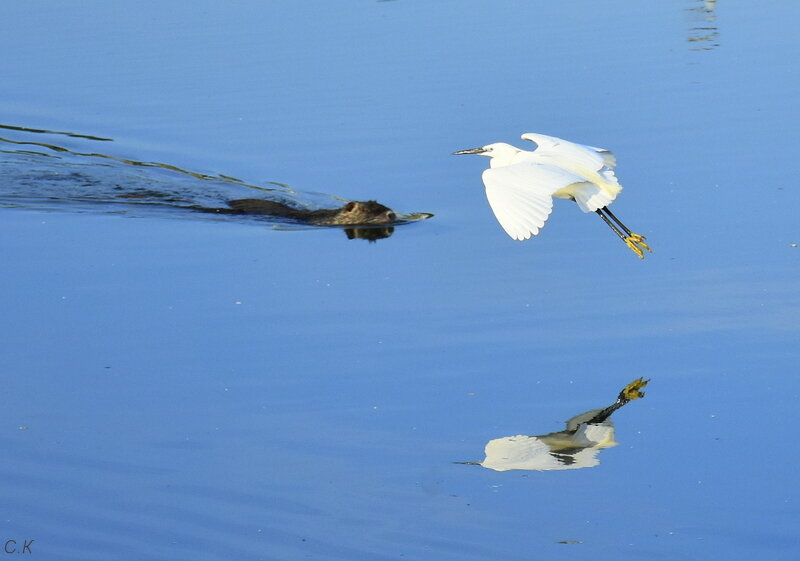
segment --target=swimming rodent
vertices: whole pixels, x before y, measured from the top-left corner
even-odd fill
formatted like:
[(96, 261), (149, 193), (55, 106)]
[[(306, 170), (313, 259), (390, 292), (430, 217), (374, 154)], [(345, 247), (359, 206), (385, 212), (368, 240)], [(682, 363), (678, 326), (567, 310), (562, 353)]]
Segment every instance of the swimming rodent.
[(331, 225), (347, 226), (352, 225), (390, 224), (397, 221), (397, 215), (393, 210), (375, 201), (350, 201), (340, 208), (311, 210), (295, 208), (278, 202), (261, 199), (249, 198), (228, 201), (229, 209), (208, 209), (208, 211), (224, 214), (237, 214), (268, 215), (286, 218), (312, 225), (326, 226)]

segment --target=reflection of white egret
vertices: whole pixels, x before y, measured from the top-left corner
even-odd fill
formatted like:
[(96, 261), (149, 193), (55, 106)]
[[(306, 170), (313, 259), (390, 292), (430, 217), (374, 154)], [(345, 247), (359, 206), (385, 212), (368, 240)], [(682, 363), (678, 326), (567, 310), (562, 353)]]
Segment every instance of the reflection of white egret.
[(630, 401), (643, 397), (644, 393), (640, 391), (650, 381), (640, 378), (627, 385), (620, 393), (615, 403), (605, 409), (589, 411), (576, 416), (567, 421), (566, 430), (558, 432), (534, 436), (518, 435), (494, 439), (488, 442), (485, 448), (486, 457), (483, 462), (456, 462), (482, 466), (497, 471), (518, 470), (534, 470), (538, 471), (576, 469), (595, 466), (599, 464), (597, 457), (600, 450), (617, 445), (613, 426), (610, 417), (615, 411)]
[(697, 51), (704, 51), (711, 50), (718, 46), (719, 31), (715, 22), (716, 18), (714, 11), (716, 7), (716, 0), (703, 0), (702, 6), (698, 5), (692, 8), (686, 9), (692, 14), (693, 24), (689, 30), (688, 42), (692, 45), (690, 50)]
[(458, 151), (453, 154), (480, 154), (490, 158), (490, 169), (485, 170), (482, 175), (488, 201), (498, 221), (509, 236), (516, 240), (525, 240), (538, 233), (551, 213), (554, 198), (574, 200), (584, 212), (596, 212), (639, 258), (644, 258), (643, 250), (650, 251), (644, 237), (629, 230), (608, 208), (622, 189), (614, 173), (617, 158), (608, 150), (578, 144), (542, 134), (525, 133), (521, 139), (533, 141), (538, 147), (533, 151), (522, 150), (505, 143), (496, 143), (477, 148)]

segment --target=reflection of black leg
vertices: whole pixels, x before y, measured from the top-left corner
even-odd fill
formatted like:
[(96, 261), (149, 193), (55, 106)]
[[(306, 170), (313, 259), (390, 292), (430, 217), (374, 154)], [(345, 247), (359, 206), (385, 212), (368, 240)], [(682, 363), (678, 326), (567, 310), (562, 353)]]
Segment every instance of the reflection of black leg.
[(644, 380), (643, 378), (639, 378), (626, 386), (620, 393), (615, 403), (596, 414), (596, 415), (586, 422), (588, 424), (596, 424), (601, 423), (608, 419), (614, 412), (631, 401), (637, 399), (644, 397), (644, 392), (640, 391), (648, 384), (649, 380)]
[(586, 422), (588, 424), (599, 424), (605, 421), (617, 410), (630, 401), (619, 398), (615, 403), (608, 407), (604, 409), (597, 414)]
[(603, 212), (606, 208), (602, 208), (595, 211), (612, 230), (624, 241), (626, 240), (626, 235), (621, 231), (619, 229)]

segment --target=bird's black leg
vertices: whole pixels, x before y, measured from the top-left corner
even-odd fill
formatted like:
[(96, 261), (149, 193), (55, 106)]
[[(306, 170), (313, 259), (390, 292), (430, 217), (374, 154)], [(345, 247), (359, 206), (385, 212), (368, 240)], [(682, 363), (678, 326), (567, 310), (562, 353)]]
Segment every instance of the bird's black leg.
[(632, 231), (613, 214), (608, 207), (603, 207), (603, 211), (627, 234), (628, 237), (633, 235)]
[(598, 209), (595, 211), (611, 229), (624, 241), (626, 240), (626, 236), (603, 212), (604, 209)]
[(645, 256), (643, 250), (652, 251), (648, 245), (644, 242), (645, 237), (638, 234), (634, 233), (623, 224), (606, 206), (596, 210), (597, 213), (627, 245), (632, 250), (641, 258)]
[(633, 232), (624, 224), (613, 213), (608, 207), (604, 207), (603, 209), (607, 215), (621, 227), (628, 237), (626, 243), (629, 241), (646, 250), (651, 253), (652, 251), (649, 246), (644, 242), (645, 236)]

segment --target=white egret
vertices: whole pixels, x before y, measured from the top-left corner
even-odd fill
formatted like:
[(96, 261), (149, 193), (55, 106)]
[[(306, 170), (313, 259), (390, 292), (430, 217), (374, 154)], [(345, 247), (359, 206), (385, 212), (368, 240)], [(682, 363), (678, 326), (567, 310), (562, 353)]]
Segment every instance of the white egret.
[(608, 208), (622, 189), (615, 175), (616, 157), (608, 150), (574, 143), (554, 137), (533, 133), (525, 133), (520, 138), (534, 142), (538, 146), (532, 151), (522, 150), (506, 143), (496, 143), (477, 148), (458, 151), (452, 154), (479, 154), (490, 158), (490, 167), (482, 175), (488, 201), (499, 223), (511, 238), (521, 241), (537, 235), (552, 211), (553, 198), (574, 200), (583, 212), (594, 212), (641, 258), (645, 257), (643, 250), (651, 251), (643, 236), (633, 232), (618, 219)]

